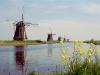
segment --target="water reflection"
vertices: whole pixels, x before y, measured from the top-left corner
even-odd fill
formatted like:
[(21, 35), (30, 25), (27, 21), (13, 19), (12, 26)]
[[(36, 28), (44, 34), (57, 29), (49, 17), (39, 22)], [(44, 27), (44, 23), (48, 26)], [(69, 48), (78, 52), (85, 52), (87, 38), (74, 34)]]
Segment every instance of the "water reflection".
[(48, 44), (48, 57), (51, 57), (52, 55), (52, 44)]
[(19, 71), (22, 71), (23, 74), (23, 68), (25, 64), (25, 57), (24, 46), (16, 46), (14, 47), (15, 51), (14, 53), (16, 66)]

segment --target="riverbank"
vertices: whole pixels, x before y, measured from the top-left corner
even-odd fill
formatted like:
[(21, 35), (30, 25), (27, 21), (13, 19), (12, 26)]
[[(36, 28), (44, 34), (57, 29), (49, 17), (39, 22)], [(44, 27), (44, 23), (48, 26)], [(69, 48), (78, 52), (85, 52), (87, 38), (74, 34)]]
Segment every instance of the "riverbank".
[(84, 41), (84, 43), (92, 43), (96, 45), (100, 45), (100, 41), (98, 40), (94, 40), (96, 41)]
[(47, 44), (58, 43), (58, 41), (54, 40), (56, 41), (47, 41), (35, 40), (31, 40), (23, 41), (19, 41), (7, 40), (0, 40), (0, 46), (17, 46), (30, 45), (34, 45)]

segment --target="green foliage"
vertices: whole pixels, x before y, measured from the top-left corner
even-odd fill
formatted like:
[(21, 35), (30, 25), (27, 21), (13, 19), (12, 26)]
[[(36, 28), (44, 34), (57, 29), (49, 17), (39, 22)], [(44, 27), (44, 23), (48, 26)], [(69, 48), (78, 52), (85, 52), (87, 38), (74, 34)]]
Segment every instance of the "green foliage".
[[(67, 50), (63, 50), (62, 48), (62, 57), (61, 55), (62, 61), (62, 65), (64, 69), (64, 71), (60, 74), (58, 75), (100, 75), (100, 64), (98, 60), (99, 60), (97, 54), (99, 52), (98, 47), (97, 49), (93, 43), (90, 43), (90, 47), (87, 49), (84, 48), (84, 46), (82, 46), (82, 41), (74, 40), (74, 42), (73, 51), (74, 51), (72, 56), (69, 56), (65, 53), (67, 53)], [(92, 59), (93, 58), (95, 59)]]
[(39, 75), (34, 71), (33, 71), (28, 74), (29, 75)]

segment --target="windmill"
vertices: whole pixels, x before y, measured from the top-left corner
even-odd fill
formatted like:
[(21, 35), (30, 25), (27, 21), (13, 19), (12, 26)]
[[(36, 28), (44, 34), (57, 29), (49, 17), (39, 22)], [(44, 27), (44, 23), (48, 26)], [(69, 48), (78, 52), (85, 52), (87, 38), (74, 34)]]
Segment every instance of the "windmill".
[(63, 42), (66, 42), (66, 39), (64, 35)]
[(53, 39), (53, 35), (57, 35), (56, 34), (52, 34), (52, 31), (50, 27), (50, 29), (51, 33), (48, 34), (47, 41), (52, 41)]
[[(33, 24), (29, 22), (24, 22), (23, 13), (22, 14), (22, 21), (13, 21), (15, 22), (11, 21), (9, 22), (13, 22), (14, 31), (14, 35), (13, 40), (22, 41), (23, 41), (28, 39), (26, 33), (26, 28), (31, 25), (39, 25), (37, 24)], [(8, 19), (7, 21), (9, 21)], [(16, 30), (15, 28), (16, 26)]]
[(64, 37), (61, 37), (61, 33), (59, 37), (58, 36), (58, 41), (64, 40), (63, 41), (63, 42), (67, 42), (66, 41), (65, 35)]
[(61, 33), (59, 37), (58, 36), (58, 41), (61, 41), (62, 40)]

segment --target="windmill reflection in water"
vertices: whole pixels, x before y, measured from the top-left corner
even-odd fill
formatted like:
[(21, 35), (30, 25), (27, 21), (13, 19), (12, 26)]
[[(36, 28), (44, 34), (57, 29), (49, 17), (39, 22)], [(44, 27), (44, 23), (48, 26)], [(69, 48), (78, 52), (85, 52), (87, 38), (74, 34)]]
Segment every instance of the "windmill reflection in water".
[(14, 55), (15, 57), (16, 68), (20, 71), (22, 71), (22, 75), (24, 71), (25, 59), (25, 55), (24, 46), (16, 46), (14, 47), (15, 49)]

